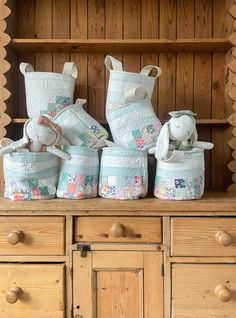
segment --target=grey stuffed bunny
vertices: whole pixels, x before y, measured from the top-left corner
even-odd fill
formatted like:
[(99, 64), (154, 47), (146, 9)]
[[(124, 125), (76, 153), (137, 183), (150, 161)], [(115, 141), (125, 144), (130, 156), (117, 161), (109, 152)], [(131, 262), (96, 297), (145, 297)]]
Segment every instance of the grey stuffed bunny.
[(157, 140), (156, 147), (151, 148), (148, 153), (154, 154), (158, 160), (167, 160), (168, 150), (190, 150), (194, 148), (207, 149), (211, 149), (215, 146), (211, 143), (198, 141), (198, 136), (196, 128), (196, 122), (194, 117), (196, 114), (189, 110), (183, 110), (179, 111), (174, 111), (169, 113), (171, 118), (168, 122), (164, 124), (161, 130)]

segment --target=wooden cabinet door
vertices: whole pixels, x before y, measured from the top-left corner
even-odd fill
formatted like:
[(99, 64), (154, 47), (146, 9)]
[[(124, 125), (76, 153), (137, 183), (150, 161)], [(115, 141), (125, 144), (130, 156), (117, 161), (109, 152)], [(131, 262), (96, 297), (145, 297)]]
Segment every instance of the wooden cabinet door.
[(74, 270), (74, 317), (89, 318), (159, 318), (163, 318), (163, 291), (162, 268), (162, 252), (124, 251), (93, 251), (88, 253), (85, 258), (81, 257), (79, 252), (75, 252), (73, 260)]

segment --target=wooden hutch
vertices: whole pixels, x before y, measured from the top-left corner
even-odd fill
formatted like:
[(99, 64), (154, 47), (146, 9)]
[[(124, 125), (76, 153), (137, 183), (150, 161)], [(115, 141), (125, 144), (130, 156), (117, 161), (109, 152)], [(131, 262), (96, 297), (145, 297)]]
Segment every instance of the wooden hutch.
[[(182, 109), (191, 109), (198, 114), (197, 121), (200, 140), (211, 141), (215, 144), (214, 150), (205, 153), (206, 171), (206, 191), (202, 200), (176, 202), (164, 201), (151, 197), (136, 201), (116, 201), (99, 198), (77, 201), (57, 199), (45, 201), (15, 202), (0, 197), (0, 318), (50, 318), (205, 318), (216, 317), (235, 318), (236, 306), (236, 106), (236, 25), (236, 5), (233, 0), (21, 0), (0, 0), (0, 80), (1, 84), (0, 105), (0, 139), (5, 135), (15, 139), (20, 137), (23, 123), (27, 119), (23, 78), (19, 71), (19, 62), (30, 62), (36, 70), (60, 72), (65, 61), (75, 61), (80, 72), (76, 83), (75, 98), (79, 97), (88, 99), (87, 111), (105, 125), (105, 103), (108, 75), (104, 67), (104, 56), (110, 54), (123, 61), (126, 70), (137, 72), (146, 64), (159, 65), (164, 72), (155, 87), (152, 101), (156, 112), (162, 121), (168, 120), (168, 111)], [(4, 181), (1, 164), (0, 175), (0, 189), (4, 190)]]

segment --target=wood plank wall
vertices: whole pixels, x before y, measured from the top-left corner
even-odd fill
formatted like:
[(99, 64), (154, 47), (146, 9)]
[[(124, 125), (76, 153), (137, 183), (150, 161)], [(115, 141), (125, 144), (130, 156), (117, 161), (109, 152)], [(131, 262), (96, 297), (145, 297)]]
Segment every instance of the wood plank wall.
[[(168, 39), (185, 38), (206, 38), (210, 37), (227, 38), (232, 31), (233, 22), (227, 12), (228, 8), (232, 5), (233, 0), (70, 0), (22, 0), (17, 2), (18, 6), (17, 21), (18, 38), (50, 38), (113, 39), (117, 38), (134, 39), (164, 38)], [(162, 53), (142, 54), (136, 53), (128, 54), (122, 52), (113, 56), (122, 60), (125, 70), (137, 72), (145, 65), (150, 64), (158, 65), (163, 69), (163, 74), (156, 84), (152, 100), (155, 111), (161, 119), (169, 118), (168, 111), (179, 109), (191, 109), (197, 113), (200, 119), (214, 118), (219, 119), (227, 118), (231, 110), (231, 101), (226, 97), (225, 90), (227, 54), (223, 53)], [(75, 54), (51, 53), (22, 53), (18, 55), (18, 64), (23, 61), (31, 62), (36, 70), (61, 72), (64, 62), (70, 60), (76, 61), (79, 69), (79, 76), (76, 82), (75, 97), (86, 98), (88, 102), (87, 111), (99, 121), (105, 121), (105, 106), (106, 91), (109, 75), (103, 64), (104, 58), (109, 52), (103, 53)], [(200, 126), (198, 130), (200, 139), (214, 142), (216, 146), (212, 152), (206, 152), (206, 188), (218, 189), (225, 188), (230, 184), (231, 175), (226, 167), (231, 158), (231, 152), (226, 142), (230, 137), (230, 129), (226, 127)], [(26, 117), (24, 86), (22, 75), (18, 72), (18, 87), (17, 92), (18, 106), (17, 117)]]

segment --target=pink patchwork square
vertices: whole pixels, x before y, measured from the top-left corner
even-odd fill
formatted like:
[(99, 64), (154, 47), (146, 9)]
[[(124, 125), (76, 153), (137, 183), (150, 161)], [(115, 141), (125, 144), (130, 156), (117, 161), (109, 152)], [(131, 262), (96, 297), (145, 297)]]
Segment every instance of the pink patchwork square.
[(67, 186), (67, 192), (70, 193), (76, 193), (76, 187), (77, 189), (76, 184), (77, 183), (68, 183)]
[(143, 148), (145, 145), (145, 140), (141, 137), (137, 138), (136, 137), (135, 141), (138, 147), (139, 148)]

